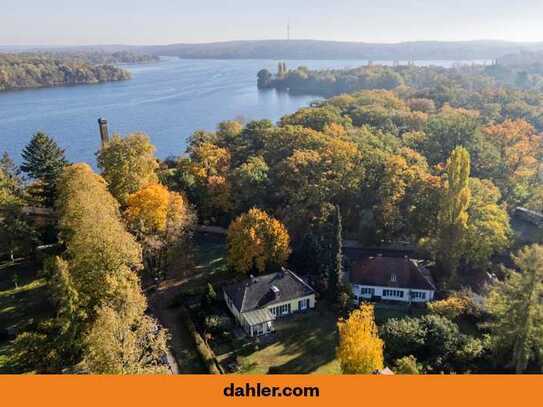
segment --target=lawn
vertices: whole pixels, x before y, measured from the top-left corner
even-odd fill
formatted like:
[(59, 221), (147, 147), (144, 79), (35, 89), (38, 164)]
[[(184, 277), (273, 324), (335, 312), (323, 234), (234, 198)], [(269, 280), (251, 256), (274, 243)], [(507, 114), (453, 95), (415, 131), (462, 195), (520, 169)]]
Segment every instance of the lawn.
[(295, 315), (287, 319), (276, 322), (276, 340), (267, 345), (261, 345), (259, 349), (249, 354), (241, 355), (240, 364), (245, 374), (290, 373), (306, 374), (310, 373), (321, 374), (340, 374), (339, 364), (336, 359), (337, 335), (335, 314), (329, 311), (326, 303), (320, 302), (315, 310), (307, 313)]
[(231, 279), (232, 275), (228, 272), (226, 264), (226, 244), (224, 236), (205, 233), (198, 233), (195, 235), (196, 263), (194, 273), (183, 285), (183, 290), (192, 289), (196, 289), (206, 287), (208, 282), (215, 284)]
[[(47, 299), (48, 294), (45, 279), (38, 275), (39, 266), (30, 262), (18, 261), (15, 264), (7, 263), (0, 264), (0, 331), (13, 327), (19, 330), (29, 324), (34, 323), (50, 315), (52, 311), (50, 304)], [(14, 373), (10, 367), (9, 361), (11, 348), (9, 341), (2, 336), (0, 339), (0, 373)]]

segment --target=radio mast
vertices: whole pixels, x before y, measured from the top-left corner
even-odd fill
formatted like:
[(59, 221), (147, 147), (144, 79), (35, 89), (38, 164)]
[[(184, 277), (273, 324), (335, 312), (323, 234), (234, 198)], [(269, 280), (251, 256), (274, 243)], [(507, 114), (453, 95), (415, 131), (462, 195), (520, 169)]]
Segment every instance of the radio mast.
[(287, 23), (287, 40), (290, 40), (291, 32), (290, 18)]

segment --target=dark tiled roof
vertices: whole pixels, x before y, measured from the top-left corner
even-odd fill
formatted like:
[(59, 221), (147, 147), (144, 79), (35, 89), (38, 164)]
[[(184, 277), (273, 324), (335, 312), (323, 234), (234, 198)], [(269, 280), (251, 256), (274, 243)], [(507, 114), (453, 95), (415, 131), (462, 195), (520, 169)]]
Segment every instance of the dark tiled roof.
[(366, 257), (353, 262), (350, 278), (351, 282), (355, 284), (375, 286), (431, 290), (435, 290), (435, 286), (429, 272), (424, 268), (419, 266), (416, 261), (405, 257), (391, 257), (378, 256), (374, 257)]
[(517, 241), (522, 244), (538, 243), (543, 240), (543, 214), (520, 207), (517, 207), (513, 212), (511, 218), (511, 226), (515, 233)]
[(517, 207), (514, 209), (513, 216), (514, 218), (528, 222), (534, 225), (539, 227), (543, 225), (543, 214), (521, 207)]
[[(313, 289), (292, 271), (284, 269), (284, 271), (250, 278), (241, 282), (227, 286), (224, 289), (236, 307), (241, 312), (246, 312), (268, 306), (272, 304), (291, 300), (314, 293)], [(279, 291), (278, 297), (273, 293), (272, 288), (274, 285)]]

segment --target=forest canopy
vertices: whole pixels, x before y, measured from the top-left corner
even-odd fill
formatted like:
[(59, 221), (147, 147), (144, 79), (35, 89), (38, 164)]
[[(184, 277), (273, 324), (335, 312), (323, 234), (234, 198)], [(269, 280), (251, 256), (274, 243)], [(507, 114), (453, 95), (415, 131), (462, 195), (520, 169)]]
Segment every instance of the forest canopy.
[(26, 54), (0, 54), (0, 91), (30, 88), (85, 84), (91, 84), (112, 81), (126, 80), (131, 78), (130, 73), (123, 69), (110, 65), (114, 62), (95, 64), (86, 58), (43, 54)]

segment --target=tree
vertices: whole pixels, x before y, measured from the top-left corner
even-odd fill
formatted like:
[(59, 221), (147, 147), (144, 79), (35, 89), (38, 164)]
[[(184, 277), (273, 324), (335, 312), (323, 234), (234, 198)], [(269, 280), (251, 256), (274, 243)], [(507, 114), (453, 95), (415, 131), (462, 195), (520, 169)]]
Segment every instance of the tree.
[(376, 324), (375, 325), (373, 306), (368, 304), (364, 304), (358, 309), (353, 311), (347, 320), (341, 320), (338, 322), (339, 338), (339, 345), (337, 351), (337, 356), (340, 362), (343, 373), (348, 374), (368, 374), (383, 368), (383, 342), (379, 337)]
[(255, 268), (261, 273), (265, 271), (268, 266), (279, 266), (284, 264), (288, 258), (290, 251), (289, 243), (290, 239), (286, 228), (277, 220), (269, 216), (264, 212), (258, 209), (253, 208), (233, 221), (229, 227), (227, 236), (228, 252), (227, 263), (237, 271), (243, 273), (247, 273)]
[(20, 169), (27, 174), (33, 179), (39, 183), (39, 187), (34, 193), (35, 198), (46, 206), (53, 206), (56, 196), (56, 187), (59, 177), (67, 163), (63, 151), (52, 138), (41, 132), (37, 132), (24, 149), (22, 153), (23, 162)]
[(188, 205), (183, 196), (177, 193), (168, 191), (168, 189), (160, 184), (154, 183), (146, 186), (134, 193), (128, 196), (126, 209), (124, 213), (129, 224), (143, 233), (164, 233), (174, 222), (179, 228), (187, 225), (190, 216)]
[(469, 218), (468, 209), (471, 195), (469, 187), (470, 160), (468, 151), (462, 147), (457, 147), (452, 153), (447, 163), (447, 183), (442, 195), (442, 199), (439, 211), (438, 220), (438, 237), (436, 259), (442, 271), (446, 273), (447, 278), (453, 279), (460, 260), (463, 253)]
[(529, 123), (524, 120), (509, 120), (502, 123), (489, 125), (482, 129), (482, 134), (485, 139), (485, 149), (482, 153), (483, 157), (480, 164), (483, 177), (492, 179), (502, 192), (503, 198), (509, 205), (517, 205), (524, 202), (530, 195), (533, 185), (537, 179), (539, 167), (539, 162), (543, 154), (543, 146), (541, 137)]
[(258, 88), (263, 89), (270, 87), (271, 82), (272, 78), (272, 74), (266, 69), (263, 69), (258, 72), (257, 77), (257, 84)]
[(143, 255), (146, 268), (154, 277), (159, 277), (176, 266), (183, 266), (181, 257), (186, 257), (186, 250), (183, 250), (189, 230), (194, 222), (194, 217), (185, 198), (180, 194), (170, 191), (165, 187), (159, 184), (149, 184), (138, 191), (128, 196), (124, 214), (130, 228), (137, 236), (143, 247)]
[(4, 249), (8, 253), (13, 263), (16, 255), (20, 255), (25, 256), (33, 252), (38, 241), (38, 237), (35, 230), (28, 221), (22, 211), (21, 205), (16, 202), (13, 201), (2, 204), (0, 201), (0, 254), (4, 254)]
[(417, 375), (421, 373), (423, 367), (418, 364), (416, 358), (412, 355), (408, 355), (410, 356), (405, 356), (396, 360), (394, 366), (394, 372), (397, 374), (413, 375)]
[(471, 371), (474, 367), (474, 362), (484, 353), (484, 347), (479, 339), (461, 333), (457, 324), (442, 316), (429, 314), (418, 318), (407, 317), (400, 319), (389, 319), (381, 328), (380, 332), (385, 344), (386, 360), (391, 363), (406, 356), (412, 355), (428, 369), (438, 372)]
[(162, 361), (167, 351), (167, 344), (168, 336), (165, 330), (160, 328), (155, 320), (143, 314), (131, 315), (127, 316), (119, 313), (107, 306), (101, 308), (97, 314), (97, 318), (85, 340), (87, 350), (82, 363), (91, 374), (118, 374), (128, 375), (155, 374), (164, 374), (168, 372)]
[(495, 349), (503, 355), (507, 355), (510, 364), (518, 374), (524, 372), (532, 360), (540, 357), (543, 347), (543, 305), (541, 301), (543, 294), (543, 246), (533, 245), (524, 248), (513, 258), (515, 264), (519, 271), (508, 270), (504, 281), (497, 282), (488, 296), (486, 306), (493, 318), (489, 325), (493, 336)]
[(236, 209), (241, 212), (246, 211), (252, 207), (256, 206), (261, 207), (266, 204), (266, 191), (269, 186), (269, 173), (270, 169), (263, 157), (259, 156), (251, 156), (246, 161), (233, 171), (232, 178), (234, 202), (236, 203)]
[(423, 153), (431, 164), (443, 163), (459, 145), (467, 149), (476, 159), (478, 156), (478, 149), (480, 136), (479, 125), (478, 112), (464, 109), (455, 109), (445, 105), (438, 114), (432, 115), (429, 119), (424, 129), (426, 136), (417, 147), (417, 150)]
[[(70, 283), (77, 294), (78, 307), (82, 310), (82, 328), (88, 327), (89, 323), (94, 321), (97, 309), (103, 305), (122, 305), (129, 290), (133, 298), (137, 298), (140, 291), (139, 282), (135, 271), (141, 268), (141, 249), (135, 240), (125, 229), (120, 218), (117, 201), (108, 191), (104, 180), (93, 172), (87, 164), (74, 164), (65, 169), (59, 180), (59, 196), (57, 202), (57, 209), (59, 216), (60, 239), (66, 246), (65, 258), (68, 262), (66, 266), (70, 277)], [(67, 299), (61, 298), (61, 302)]]
[(0, 159), (0, 204), (7, 202), (7, 199), (20, 198), (23, 193), (23, 185), (19, 169), (11, 159), (7, 152), (5, 152)]
[(149, 184), (158, 182), (157, 174), (158, 164), (155, 155), (155, 148), (150, 142), (148, 137), (142, 133), (133, 133), (124, 138), (114, 135), (110, 141), (97, 153), (97, 162), (98, 166), (102, 171), (102, 175), (108, 184), (108, 188), (115, 198), (124, 206), (129, 195), (139, 190), (143, 187)]
[(491, 181), (487, 180), (480, 180), (476, 178), (470, 178), (469, 183), (469, 188), (471, 192), (471, 196), (468, 211), (469, 220), (467, 225), (466, 238), (466, 242), (464, 253), (465, 261), (471, 265), (483, 269), (489, 268), (491, 256), (497, 253), (502, 253), (510, 244), (510, 239), (512, 234), (509, 222), (509, 217), (503, 205), (498, 205), (501, 195), (499, 189), (493, 185)]
[(56, 324), (60, 331), (62, 353), (69, 353), (74, 362), (82, 359), (89, 370), (95, 373), (121, 373), (154, 372), (160, 358), (164, 353), (166, 335), (153, 320), (144, 314), (147, 304), (136, 273), (141, 267), (141, 249), (135, 240), (125, 229), (120, 217), (118, 201), (108, 192), (106, 181), (85, 164), (77, 164), (67, 167), (59, 179), (57, 207), (59, 218), (60, 237), (66, 248), (63, 258), (57, 260), (54, 265), (54, 274), (52, 282), (59, 311)]
[(198, 208), (200, 214), (203, 219), (214, 221), (232, 208), (231, 189), (229, 176), (231, 156), (228, 150), (206, 141), (190, 147), (190, 160), (185, 163), (185, 171), (191, 176), (194, 181), (193, 190), (194, 188), (195, 201), (199, 203)]

